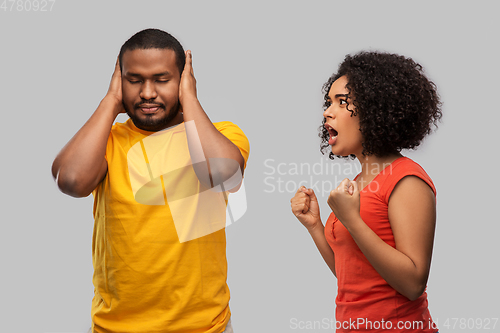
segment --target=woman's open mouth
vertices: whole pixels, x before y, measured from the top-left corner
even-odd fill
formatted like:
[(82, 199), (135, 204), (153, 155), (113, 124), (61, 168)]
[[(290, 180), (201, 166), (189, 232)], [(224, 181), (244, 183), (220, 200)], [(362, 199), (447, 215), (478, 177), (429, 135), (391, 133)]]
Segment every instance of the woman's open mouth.
[(326, 123), (325, 122), (324, 128), (328, 130), (329, 134), (329, 138), (328, 143), (329, 145), (333, 145), (336, 141), (337, 140), (338, 132), (330, 125)]

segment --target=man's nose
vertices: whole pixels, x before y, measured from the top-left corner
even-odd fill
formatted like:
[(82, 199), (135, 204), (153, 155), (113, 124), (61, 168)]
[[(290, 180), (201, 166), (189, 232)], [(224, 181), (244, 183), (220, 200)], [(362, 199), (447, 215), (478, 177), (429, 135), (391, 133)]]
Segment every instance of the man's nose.
[(142, 87), (140, 95), (141, 98), (147, 100), (154, 99), (158, 96), (157, 95), (156, 89), (154, 83), (147, 81), (146, 80)]

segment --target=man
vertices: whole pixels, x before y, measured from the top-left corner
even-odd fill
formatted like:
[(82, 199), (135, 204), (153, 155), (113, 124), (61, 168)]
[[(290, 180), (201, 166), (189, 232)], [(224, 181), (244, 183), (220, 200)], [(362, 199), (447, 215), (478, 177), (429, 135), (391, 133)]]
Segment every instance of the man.
[[(220, 213), (213, 213), (218, 202), (227, 203), (226, 191), (236, 191), (240, 184), (249, 153), (248, 140), (237, 126), (229, 122), (212, 123), (198, 101), (190, 51), (185, 52), (179, 42), (168, 33), (155, 29), (146, 29), (132, 36), (121, 48), (108, 92), (90, 118), (61, 151), (53, 162), (52, 173), (61, 191), (76, 198), (94, 194), (93, 277), (95, 295), (92, 302), (92, 332), (232, 332), (230, 318), (224, 224), (220, 224)], [(130, 118), (124, 123), (113, 124), (117, 114), (126, 112)]]

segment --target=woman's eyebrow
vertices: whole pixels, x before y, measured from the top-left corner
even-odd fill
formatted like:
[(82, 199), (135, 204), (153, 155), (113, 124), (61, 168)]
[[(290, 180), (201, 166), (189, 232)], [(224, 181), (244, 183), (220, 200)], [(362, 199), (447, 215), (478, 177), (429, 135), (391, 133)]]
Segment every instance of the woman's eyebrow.
[(349, 96), (349, 94), (336, 94), (335, 96), (336, 100), (337, 98), (341, 98), (342, 97), (347, 99)]

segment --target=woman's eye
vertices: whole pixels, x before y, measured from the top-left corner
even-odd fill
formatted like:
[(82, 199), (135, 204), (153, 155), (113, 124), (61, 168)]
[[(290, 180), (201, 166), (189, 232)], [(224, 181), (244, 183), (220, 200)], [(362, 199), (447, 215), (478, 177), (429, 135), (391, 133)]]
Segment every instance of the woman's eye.
[(344, 99), (340, 99), (339, 102), (340, 105), (344, 105), (347, 104), (347, 101)]
[(157, 80), (157, 82), (162, 83), (166, 83), (170, 80)]
[(141, 82), (142, 81), (138, 81), (128, 80), (131, 84), (136, 84)]

